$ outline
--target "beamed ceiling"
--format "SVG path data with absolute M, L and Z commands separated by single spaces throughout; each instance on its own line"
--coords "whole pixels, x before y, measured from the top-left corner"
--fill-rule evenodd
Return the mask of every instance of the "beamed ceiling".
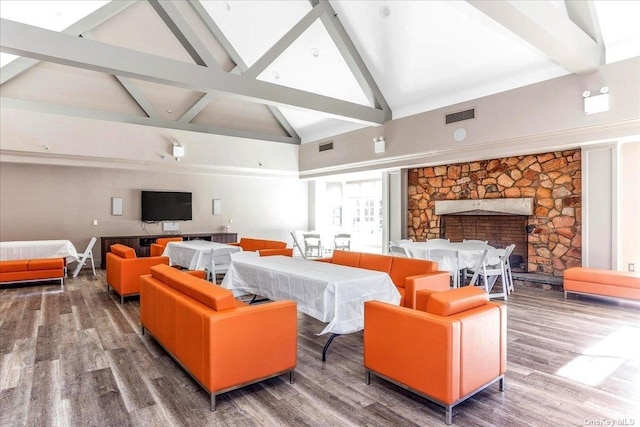
M 499 92 L 571 73 L 584 74 L 593 72 L 603 64 L 640 55 L 640 2 L 626 1 L 305 1 L 101 1 L 45 2 L 1 0 L 0 42 L 3 54 L 0 85 L 2 106 L 87 118 L 295 144 L 327 137 L 365 126 L 378 126 L 389 120 Z

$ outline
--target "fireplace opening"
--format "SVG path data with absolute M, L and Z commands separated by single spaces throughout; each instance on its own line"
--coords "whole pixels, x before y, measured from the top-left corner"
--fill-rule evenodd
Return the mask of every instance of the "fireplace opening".
M 466 240 L 487 240 L 488 244 L 497 248 L 504 248 L 511 244 L 516 244 L 515 248 L 509 259 L 514 272 L 526 272 L 528 263 L 527 256 L 528 252 L 527 231 L 527 216 L 523 215 L 441 215 L 440 220 L 440 236 L 449 239 L 453 242 Z

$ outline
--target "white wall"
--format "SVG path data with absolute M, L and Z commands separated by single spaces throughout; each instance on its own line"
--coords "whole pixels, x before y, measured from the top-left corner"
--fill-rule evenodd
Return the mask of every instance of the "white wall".
M 635 271 L 640 271 L 640 165 L 640 141 L 637 142 L 624 144 L 622 147 L 621 169 L 622 173 L 619 181 L 621 189 L 620 216 L 620 223 L 619 232 L 621 237 L 620 248 L 620 270 L 628 270 L 630 262 L 635 265 Z

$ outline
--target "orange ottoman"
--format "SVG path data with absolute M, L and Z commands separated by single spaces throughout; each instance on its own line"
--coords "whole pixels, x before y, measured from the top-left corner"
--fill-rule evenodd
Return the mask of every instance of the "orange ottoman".
M 600 269 L 581 267 L 573 267 L 565 270 L 563 286 L 565 299 L 569 293 L 582 294 L 638 301 L 640 301 L 640 274 L 628 272 Z

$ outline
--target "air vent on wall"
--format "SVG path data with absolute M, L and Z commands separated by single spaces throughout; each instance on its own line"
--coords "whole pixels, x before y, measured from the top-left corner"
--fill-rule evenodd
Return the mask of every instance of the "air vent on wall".
M 319 152 L 321 152 L 334 149 L 333 148 L 333 141 L 325 143 L 319 145 Z
M 462 111 L 454 113 L 448 114 L 445 117 L 445 124 L 449 124 L 475 118 L 475 109 L 470 109 L 468 110 Z

